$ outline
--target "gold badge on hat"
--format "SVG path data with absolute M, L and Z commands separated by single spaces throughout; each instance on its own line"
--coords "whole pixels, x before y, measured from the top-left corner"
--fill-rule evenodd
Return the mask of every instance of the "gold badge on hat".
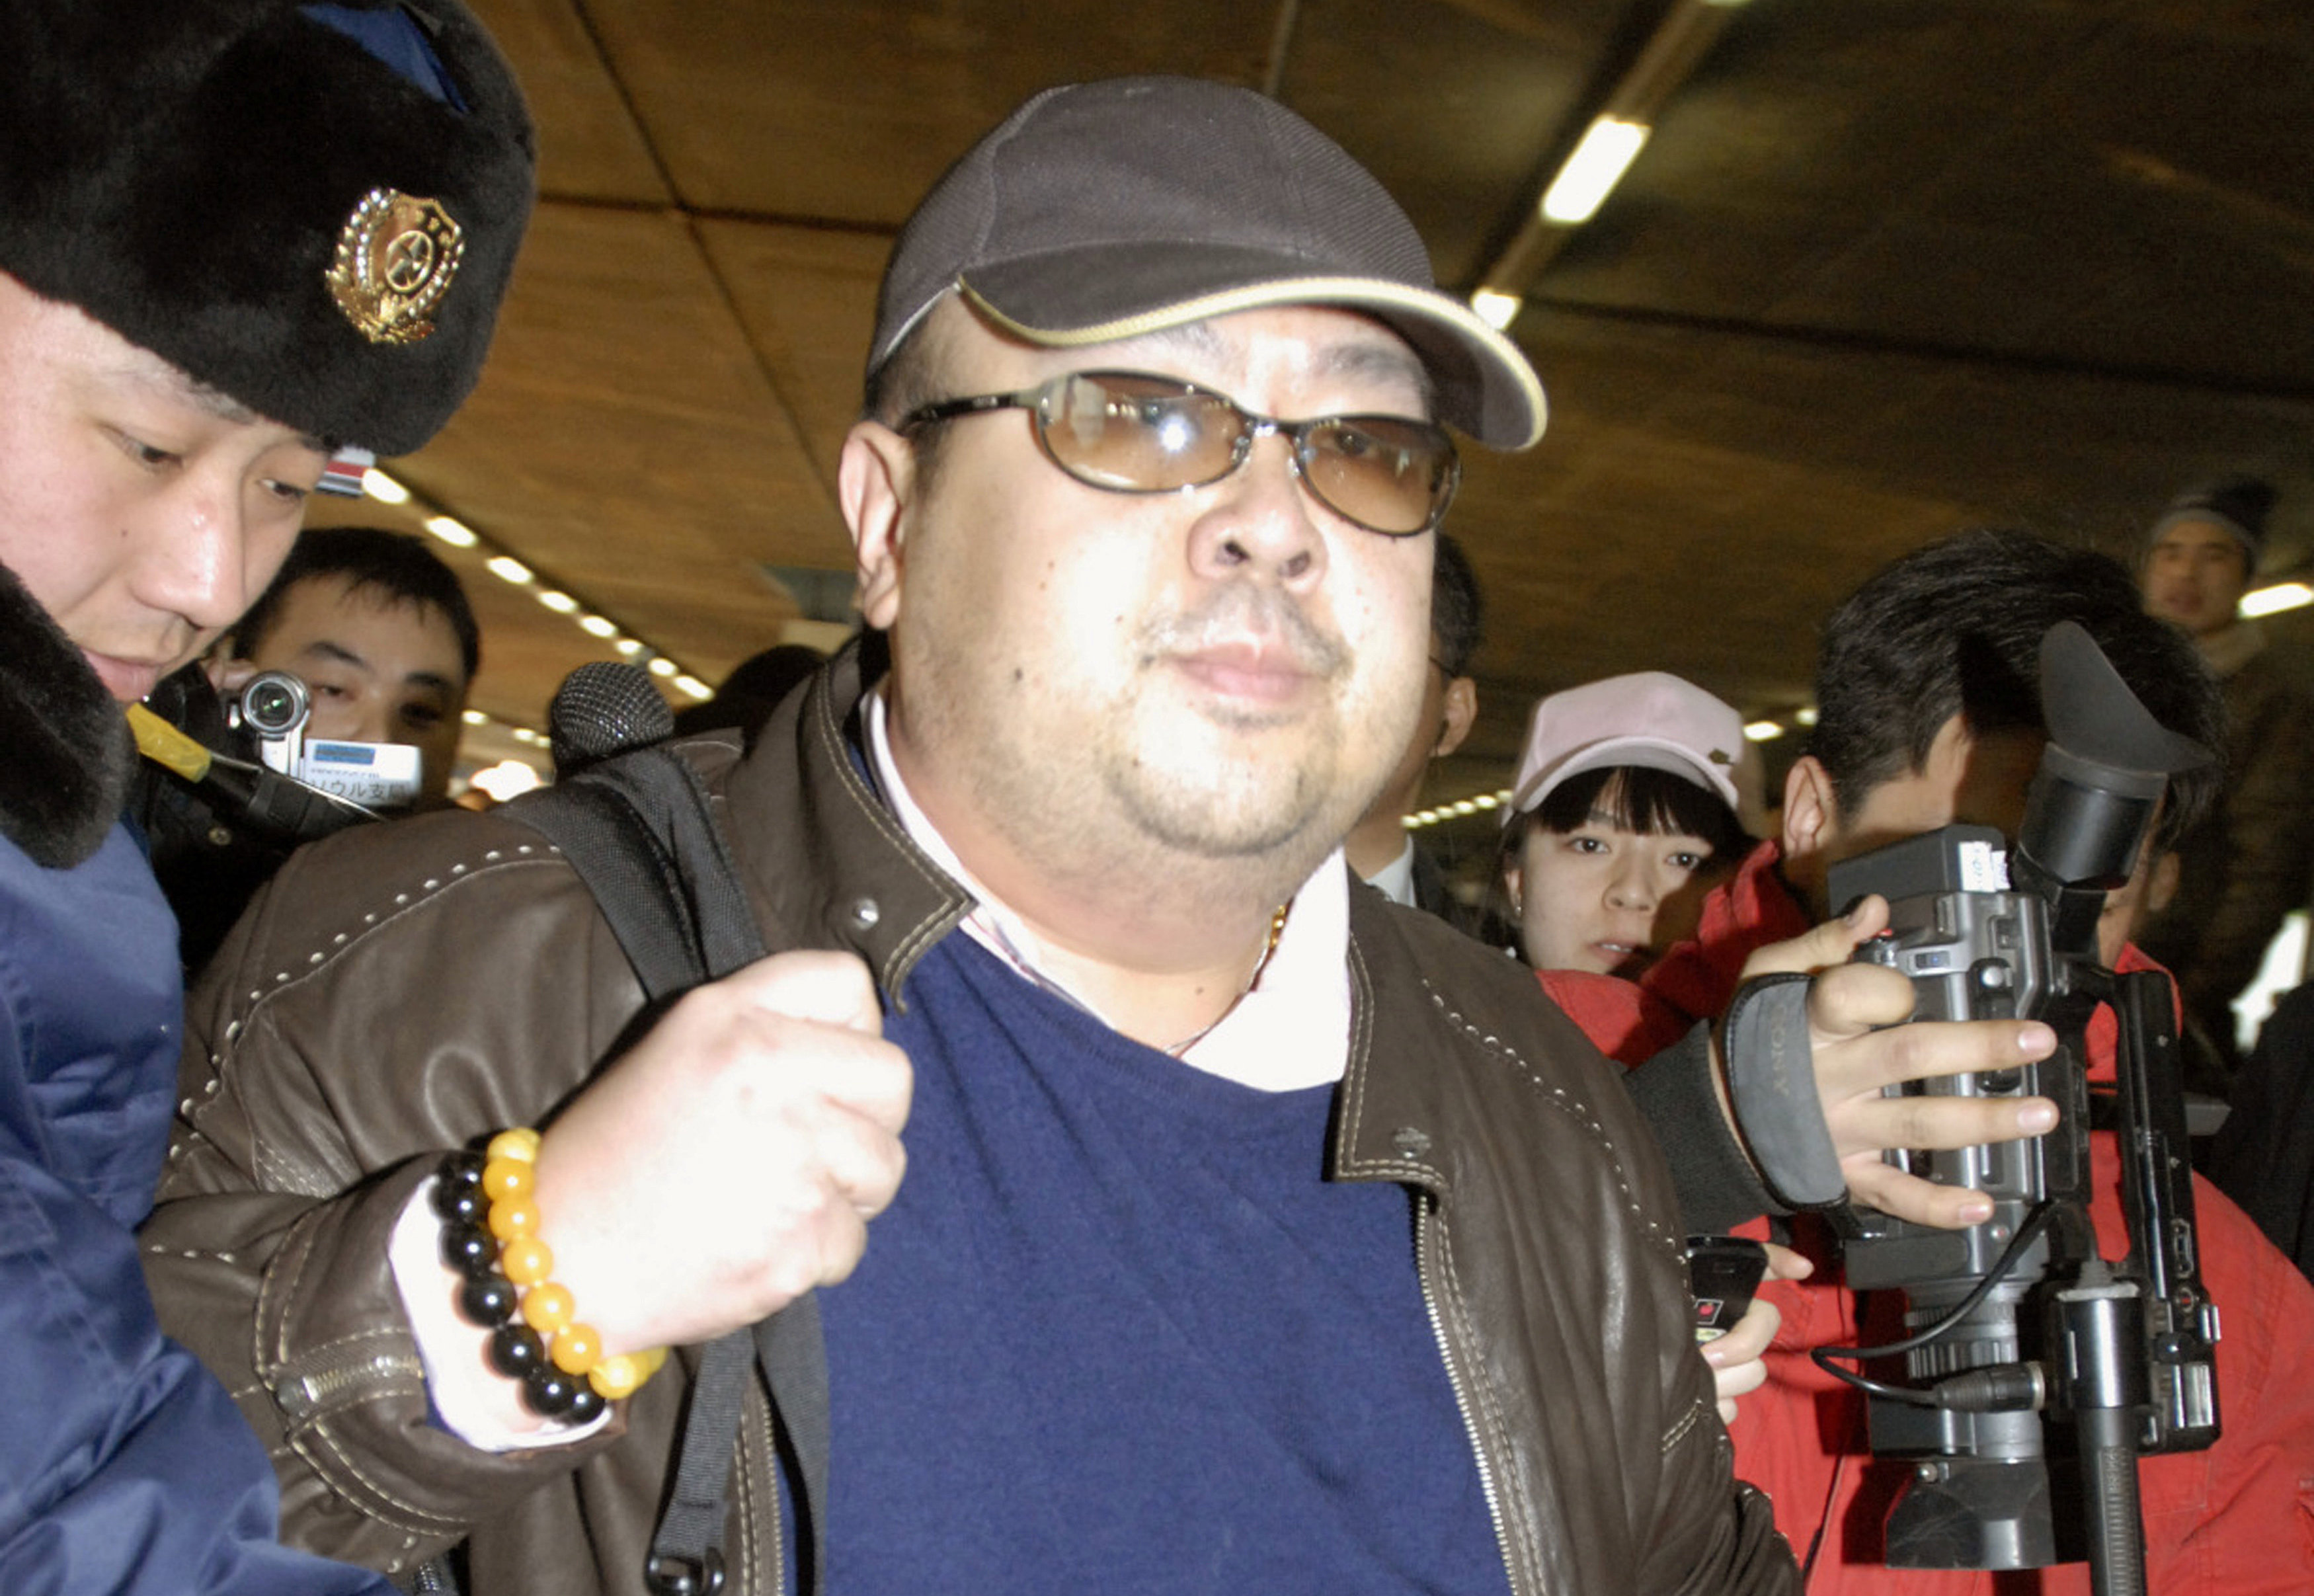
M 344 224 L 326 279 L 335 302 L 358 331 L 372 342 L 402 344 L 422 340 L 436 329 L 431 316 L 454 279 L 464 251 L 464 232 L 437 200 L 413 197 L 379 187 L 368 192 Z

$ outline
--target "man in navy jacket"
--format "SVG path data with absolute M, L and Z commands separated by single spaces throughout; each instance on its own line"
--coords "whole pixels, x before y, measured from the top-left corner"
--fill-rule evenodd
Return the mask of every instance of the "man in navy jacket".
M 10 1384 L 0 1433 L 0 1589 L 11 1592 L 353 1592 L 384 1589 L 373 1576 L 276 1545 L 276 1487 L 266 1455 L 216 1380 L 158 1331 L 132 1230 L 150 1208 L 166 1144 L 182 1023 L 176 928 L 121 807 L 135 754 L 122 711 L 235 620 L 278 566 L 330 463 L 416 448 L 445 421 L 476 378 L 530 202 L 534 159 L 520 94 L 483 31 L 462 9 L 436 0 L 425 19 L 382 3 L 11 0 L 0 20 L 0 1362 Z

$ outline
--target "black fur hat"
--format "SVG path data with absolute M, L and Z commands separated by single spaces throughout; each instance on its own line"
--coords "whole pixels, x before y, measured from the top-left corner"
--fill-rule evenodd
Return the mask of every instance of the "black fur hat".
M 75 304 L 126 338 L 261 414 L 331 441 L 391 454 L 417 449 L 443 425 L 477 381 L 534 193 L 532 128 L 512 75 L 479 22 L 455 0 L 6 0 L 0 4 L 0 267 L 38 295 Z

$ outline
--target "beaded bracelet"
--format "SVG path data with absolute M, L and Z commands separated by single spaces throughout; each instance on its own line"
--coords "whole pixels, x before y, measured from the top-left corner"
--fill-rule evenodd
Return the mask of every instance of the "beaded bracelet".
M 534 1130 L 515 1128 L 495 1135 L 481 1154 L 464 1150 L 446 1156 L 438 1172 L 431 1202 L 443 1224 L 442 1251 L 445 1261 L 463 1277 L 456 1301 L 464 1318 L 492 1332 L 487 1355 L 494 1371 L 519 1382 L 525 1406 L 543 1416 L 585 1424 L 640 1387 L 665 1362 L 665 1348 L 604 1357 L 598 1333 L 575 1318 L 575 1304 L 569 1290 L 552 1280 L 552 1253 L 537 1236 L 539 1216 L 533 1196 L 533 1172 L 540 1137 Z

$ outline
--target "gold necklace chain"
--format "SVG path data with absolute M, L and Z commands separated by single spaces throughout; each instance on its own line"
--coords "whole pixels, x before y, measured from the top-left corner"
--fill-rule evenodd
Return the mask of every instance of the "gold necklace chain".
M 1258 983 L 1277 948 L 1291 910 L 1293 900 L 1289 899 L 1276 909 L 1271 919 L 1265 944 L 1246 980 L 1226 1007 L 1211 1021 L 1187 1038 L 1163 1050 L 1169 1054 L 1178 1058 L 1206 1037 L 1233 1012 Z

